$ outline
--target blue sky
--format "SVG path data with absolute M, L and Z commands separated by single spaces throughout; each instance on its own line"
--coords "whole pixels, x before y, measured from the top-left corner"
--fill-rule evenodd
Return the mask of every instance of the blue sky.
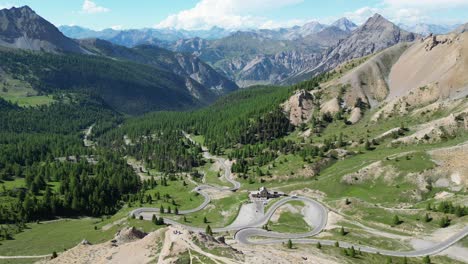
M 463 23 L 468 22 L 468 0 L 329 0 L 324 1 L 308 0 L 162 0 L 14 0 L 0 0 L 0 8 L 28 5 L 39 14 L 56 25 L 78 25 L 95 29 L 112 28 L 124 28 L 165 27 L 191 29 L 207 29 L 213 26 L 218 26 L 235 29 L 244 28 L 268 28 L 285 27 L 302 24 L 314 20 L 324 23 L 329 23 L 336 19 L 345 16 L 359 24 L 374 13 L 380 13 L 394 22 L 399 23 L 413 24 L 418 22 L 448 24 Z

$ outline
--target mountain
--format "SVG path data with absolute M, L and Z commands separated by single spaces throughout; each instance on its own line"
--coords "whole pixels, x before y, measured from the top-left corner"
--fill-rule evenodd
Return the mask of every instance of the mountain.
M 351 31 L 347 30 L 342 30 L 341 28 L 334 26 L 330 26 L 318 32 L 304 37 L 303 40 L 306 44 L 311 46 L 315 44 L 316 45 L 323 47 L 328 47 L 336 45 L 339 41 L 348 37 Z
M 97 38 L 110 41 L 116 44 L 129 47 L 145 44 L 161 44 L 167 42 L 174 42 L 183 39 L 198 38 L 202 38 L 210 40 L 217 39 L 230 35 L 232 31 L 217 27 L 214 27 L 208 30 L 195 30 L 191 31 L 187 30 L 165 29 L 155 29 L 151 28 L 122 30 L 106 29 L 98 31 L 77 26 L 60 26 L 59 28 L 61 32 L 68 37 L 76 39 Z
M 438 25 L 434 24 L 418 23 L 419 24 L 411 25 L 399 24 L 399 27 L 406 30 L 410 32 L 413 32 L 421 35 L 426 36 L 430 34 L 444 34 L 448 33 L 452 31 L 460 25 Z
M 334 68 L 342 63 L 356 58 L 360 58 L 380 51 L 401 42 L 412 42 L 420 36 L 403 30 L 380 15 L 379 14 L 375 14 L 362 25 L 351 33 L 351 35 L 341 41 L 335 46 L 326 51 L 323 55 L 321 62 L 312 69 L 309 69 L 287 80 L 286 83 L 294 83 L 303 80 L 308 79 L 313 76 Z
M 297 31 L 298 35 L 302 37 L 307 36 L 312 34 L 317 33 L 326 28 L 327 26 L 315 21 L 313 21 L 303 25 L 302 27 L 297 28 Z
M 308 79 L 318 74 L 331 69 L 346 61 L 372 54 L 401 42 L 412 42 L 419 36 L 401 29 L 381 16 L 376 14 L 357 29 L 355 24 L 344 18 L 338 20 L 331 26 L 325 26 L 315 22 L 309 23 L 301 27 L 295 27 L 287 29 L 248 31 L 239 31 L 227 37 L 211 41 L 198 38 L 178 41 L 174 44 L 167 43 L 161 47 L 180 52 L 189 52 L 199 57 L 236 82 L 241 87 L 257 84 L 291 84 Z
M 106 41 L 98 39 L 88 39 L 84 40 L 80 40 L 80 44 L 96 54 L 112 58 L 117 58 L 151 66 L 164 71 L 170 71 L 186 79 L 186 83 L 188 87 L 192 92 L 196 98 L 210 101 L 210 93 L 213 93 L 217 96 L 212 96 L 213 99 L 218 96 L 223 95 L 238 89 L 237 85 L 233 82 L 217 72 L 207 64 L 202 61 L 197 57 L 189 54 L 177 53 L 151 45 L 142 45 L 132 48 L 128 48 L 116 45 Z
M 41 50 L 51 52 L 68 52 L 85 53 L 85 51 L 74 41 L 66 37 L 53 25 L 38 15 L 28 6 L 18 8 L 14 7 L 10 9 L 4 9 L 0 10 L 0 46 L 32 50 Z
M 354 23 L 346 18 L 342 18 L 332 23 L 331 26 L 337 27 L 343 31 L 348 32 L 350 32 L 359 27 Z
M 426 134 L 433 138 L 443 139 L 443 133 L 451 133 L 460 121 L 465 122 L 465 129 L 468 129 L 468 110 L 466 100 L 468 93 L 468 78 L 465 73 L 468 66 L 468 32 L 446 34 L 427 37 L 412 43 L 401 43 L 384 50 L 365 60 L 351 62 L 354 68 L 326 83 L 323 88 L 325 92 L 324 97 L 328 98 L 336 96 L 337 92 L 341 89 L 343 106 L 351 112 L 356 105 L 361 105 L 361 110 L 369 108 L 378 110 L 372 114 L 372 121 L 381 121 L 393 118 L 403 118 L 408 115 L 440 113 L 452 113 L 451 115 L 436 122 L 430 122 L 423 126 L 415 128 L 415 137 L 408 137 L 404 141 L 415 143 Z M 356 122 L 360 119 L 361 113 L 352 122 Z
M 59 26 L 58 29 L 66 36 L 70 38 L 77 39 L 91 38 L 110 39 L 114 37 L 119 34 L 119 30 L 110 29 L 106 29 L 99 31 L 97 31 L 90 29 L 78 26 L 68 26 L 64 25 L 66 26 Z
M 321 59 L 321 53 L 351 34 L 336 27 L 331 26 L 322 29 L 318 32 L 302 30 L 306 36 L 300 36 L 298 32 L 302 32 L 298 27 L 294 29 L 296 36 L 293 40 L 289 39 L 292 35 L 286 36 L 292 32 L 286 29 L 249 31 L 239 31 L 232 34 L 227 37 L 215 40 L 209 40 L 198 38 L 179 40 L 172 44 L 166 43 L 160 46 L 178 52 L 188 52 L 200 58 L 233 80 L 240 86 L 244 87 L 256 84 L 263 84 L 280 83 L 291 75 L 316 66 Z M 317 27 L 316 22 L 305 27 L 311 29 L 313 24 Z
M 2 25 L 0 36 L 1 55 L 0 68 L 0 80 L 16 79 L 36 93 L 53 94 L 62 91 L 74 91 L 82 93 L 91 93 L 101 97 L 108 104 L 118 111 L 130 114 L 138 114 L 155 110 L 179 110 L 202 106 L 210 103 L 219 97 L 238 88 L 235 84 L 193 55 L 176 53 L 153 46 L 141 46 L 131 49 L 101 40 L 92 39 L 75 41 L 66 37 L 51 24 L 27 7 L 0 10 Z M 77 32 L 85 32 L 80 28 L 72 28 Z M 22 50 L 36 50 L 33 54 Z
M 307 23 L 302 26 L 296 26 L 289 28 L 270 29 L 266 29 L 252 30 L 247 32 L 255 32 L 263 37 L 278 40 L 299 40 L 305 37 L 310 35 L 315 34 L 327 28 L 328 26 L 315 21 Z
M 461 25 L 454 30 L 453 33 L 460 34 L 465 32 L 468 31 L 468 23 Z

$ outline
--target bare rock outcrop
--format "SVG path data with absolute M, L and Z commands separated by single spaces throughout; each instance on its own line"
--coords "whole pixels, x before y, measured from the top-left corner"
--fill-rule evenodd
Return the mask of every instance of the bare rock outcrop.
M 311 118 L 313 114 L 315 107 L 313 101 L 314 97 L 312 93 L 304 90 L 297 91 L 292 97 L 282 105 L 283 110 L 288 114 L 291 124 L 296 126 L 300 124 L 308 122 Z
M 321 107 L 320 112 L 323 113 L 327 113 L 334 114 L 340 111 L 341 108 L 340 105 L 338 98 L 334 98 L 322 104 Z
M 348 119 L 349 122 L 353 124 L 357 123 L 362 117 L 362 112 L 360 108 L 358 107 L 354 107 L 356 108 L 353 108 Z
M 122 244 L 138 240 L 144 238 L 147 234 L 142 231 L 137 229 L 134 227 L 129 227 L 116 232 L 118 233 L 115 235 L 114 242 L 115 240 L 117 244 Z

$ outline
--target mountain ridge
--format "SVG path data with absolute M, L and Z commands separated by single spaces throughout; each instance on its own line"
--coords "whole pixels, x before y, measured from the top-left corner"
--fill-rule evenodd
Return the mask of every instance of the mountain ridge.
M 43 93 L 52 93 L 62 90 L 69 90 L 73 87 L 80 91 L 93 92 L 103 97 L 107 102 L 117 109 L 126 113 L 139 114 L 149 110 L 183 110 L 201 106 L 211 103 L 220 96 L 238 89 L 237 85 L 193 55 L 177 53 L 159 48 L 153 47 L 131 49 L 102 40 L 73 40 L 66 37 L 53 25 L 38 15 L 28 6 L 0 10 L 0 21 L 2 21 L 0 31 L 0 46 L 5 47 L 1 49 L 4 59 L 1 66 L 0 79 L 6 79 L 18 75 L 14 74 L 21 66 L 33 76 L 23 76 L 26 82 L 30 84 L 33 90 Z M 108 77 L 102 69 L 95 69 L 94 73 L 88 70 L 99 65 L 110 68 Z M 13 65 L 12 60 L 18 60 L 18 65 Z M 115 86 L 113 95 L 111 91 L 111 84 Z M 33 51 L 32 53 L 20 52 L 24 50 Z M 89 67 L 83 67 L 85 63 L 90 63 Z M 49 68 L 49 73 L 43 70 Z M 117 85 L 116 80 L 121 80 Z
M 9 9 L 4 9 L 0 10 L 0 45 L 14 48 L 18 48 L 34 50 L 42 50 L 50 52 L 64 52 L 87 53 L 76 42 L 66 37 L 52 24 L 38 15 L 28 6 L 24 6 L 19 8 L 13 7 Z
M 350 36 L 342 40 L 336 45 L 325 52 L 321 61 L 316 67 L 300 73 L 285 81 L 289 84 L 310 78 L 320 73 L 333 69 L 343 62 L 366 56 L 385 49 L 401 42 L 412 42 L 421 36 L 401 29 L 393 23 L 389 21 L 379 14 L 375 14 L 362 25 L 352 32 Z

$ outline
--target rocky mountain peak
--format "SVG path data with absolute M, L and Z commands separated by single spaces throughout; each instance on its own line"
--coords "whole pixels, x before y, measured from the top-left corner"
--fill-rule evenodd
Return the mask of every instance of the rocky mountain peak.
M 302 34 L 304 35 L 316 33 L 324 29 L 326 26 L 316 21 L 312 21 L 312 22 L 307 23 L 302 26 L 300 30 L 307 33 Z
M 333 25 L 330 25 L 338 28 L 344 31 L 350 32 L 357 28 L 357 25 L 348 19 L 344 17 L 343 17 L 331 24 Z
M 361 27 L 361 29 L 366 30 L 380 29 L 385 28 L 389 28 L 393 27 L 398 28 L 397 26 L 382 16 L 380 14 L 376 13 L 365 22 Z
M 56 27 L 38 15 L 28 6 L 24 6 L 19 8 L 14 7 L 9 9 L 4 9 L 0 10 L 0 45 L 12 48 L 16 48 L 32 50 L 44 50 L 50 52 L 72 52 L 83 53 L 83 51 L 78 44 L 64 36 Z

